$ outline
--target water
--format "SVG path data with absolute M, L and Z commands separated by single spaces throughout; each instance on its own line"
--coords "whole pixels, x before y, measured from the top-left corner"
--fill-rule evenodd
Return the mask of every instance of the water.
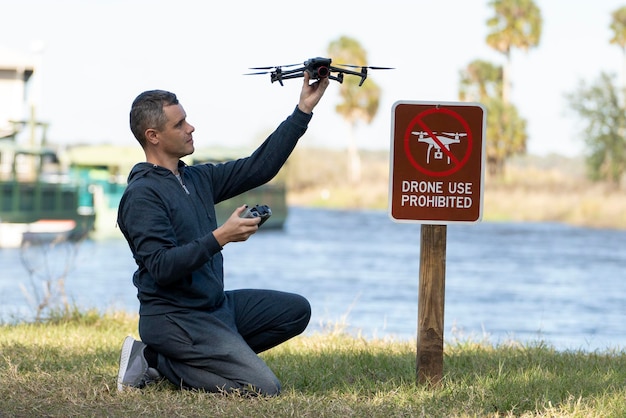
M 626 231 L 597 230 L 550 223 L 483 223 L 473 225 L 450 225 L 447 229 L 447 245 L 445 319 L 445 340 L 450 341 L 468 339 L 496 344 L 518 341 L 522 343 L 544 341 L 558 349 L 587 350 L 626 349 Z M 420 225 L 393 223 L 383 211 L 334 211 L 318 209 L 292 208 L 285 230 L 258 233 L 245 243 L 231 243 L 224 250 L 227 289 L 247 287 L 278 289 L 300 293 L 309 299 L 313 308 L 313 316 L 307 333 L 314 333 L 337 324 L 345 326 L 347 331 L 370 338 L 416 339 L 419 268 Z M 81 243 L 66 284 L 67 295 L 80 307 L 136 312 L 139 307 L 131 280 L 134 264 L 123 239 Z M 26 250 L 0 249 L 0 316 L 5 319 L 33 316 L 32 306 L 24 296 L 40 288 L 40 282 L 30 283 L 25 264 L 42 269 L 46 260 L 52 272 L 43 275 L 49 277 L 61 271 L 70 255 L 62 249 L 45 257 L 35 249 Z

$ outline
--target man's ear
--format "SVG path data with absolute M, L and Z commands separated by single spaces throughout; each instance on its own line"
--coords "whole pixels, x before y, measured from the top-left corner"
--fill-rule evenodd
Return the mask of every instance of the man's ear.
M 153 145 L 157 145 L 159 141 L 158 135 L 158 131 L 154 129 L 150 128 L 145 131 L 145 136 L 148 142 L 152 144 Z

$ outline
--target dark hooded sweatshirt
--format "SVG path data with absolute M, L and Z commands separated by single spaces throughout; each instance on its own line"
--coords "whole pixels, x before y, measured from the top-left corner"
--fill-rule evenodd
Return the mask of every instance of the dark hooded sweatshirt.
M 265 183 L 276 175 L 294 148 L 299 138 L 303 135 L 312 116 L 302 112 L 297 108 L 249 157 L 218 164 L 205 164 L 189 166 L 179 161 L 182 184 L 170 170 L 146 162 L 135 165 L 130 173 L 127 187 L 119 205 L 118 224 L 129 245 L 138 267 L 133 277 L 133 283 L 137 287 L 141 315 L 152 315 L 184 310 L 199 310 L 210 311 L 221 305 L 224 299 L 223 268 L 222 249 L 213 234 L 217 225 L 214 205 Z

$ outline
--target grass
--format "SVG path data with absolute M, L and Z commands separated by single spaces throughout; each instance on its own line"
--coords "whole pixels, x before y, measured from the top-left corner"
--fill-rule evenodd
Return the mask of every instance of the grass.
M 251 398 L 237 395 L 209 394 L 196 391 L 180 391 L 165 381 L 142 391 L 136 390 L 117 393 L 116 378 L 120 346 L 124 336 L 136 333 L 137 317 L 119 313 L 98 314 L 73 312 L 70 318 L 59 317 L 41 324 L 20 323 L 0 326 L 0 417 L 124 417 L 128 416 L 243 417 L 484 417 L 621 417 L 626 409 L 626 352 L 559 352 L 541 342 L 524 346 L 512 343 L 496 347 L 469 341 L 445 345 L 443 384 L 435 388 L 416 384 L 415 343 L 384 340 L 367 340 L 345 334 L 339 329 L 329 329 L 323 333 L 298 337 L 261 355 L 283 382 L 283 393 L 277 398 Z

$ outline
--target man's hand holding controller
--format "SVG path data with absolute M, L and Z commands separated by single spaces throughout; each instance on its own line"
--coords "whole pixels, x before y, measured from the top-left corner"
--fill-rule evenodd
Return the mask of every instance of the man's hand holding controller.
M 261 219 L 258 225 L 259 227 L 271 216 L 272 212 L 268 205 L 257 205 L 256 206 L 247 208 L 241 213 L 240 217 L 245 218 L 251 218 L 260 217 Z
M 239 242 L 246 241 L 251 235 L 255 233 L 258 229 L 271 215 L 271 209 L 265 205 L 257 205 L 254 207 L 249 207 L 242 205 L 236 209 L 226 222 L 213 231 L 213 235 L 221 247 L 223 247 L 230 242 Z M 259 222 L 255 224 L 247 221 L 247 219 L 257 218 L 261 218 Z M 246 222 L 241 221 L 246 217 Z

